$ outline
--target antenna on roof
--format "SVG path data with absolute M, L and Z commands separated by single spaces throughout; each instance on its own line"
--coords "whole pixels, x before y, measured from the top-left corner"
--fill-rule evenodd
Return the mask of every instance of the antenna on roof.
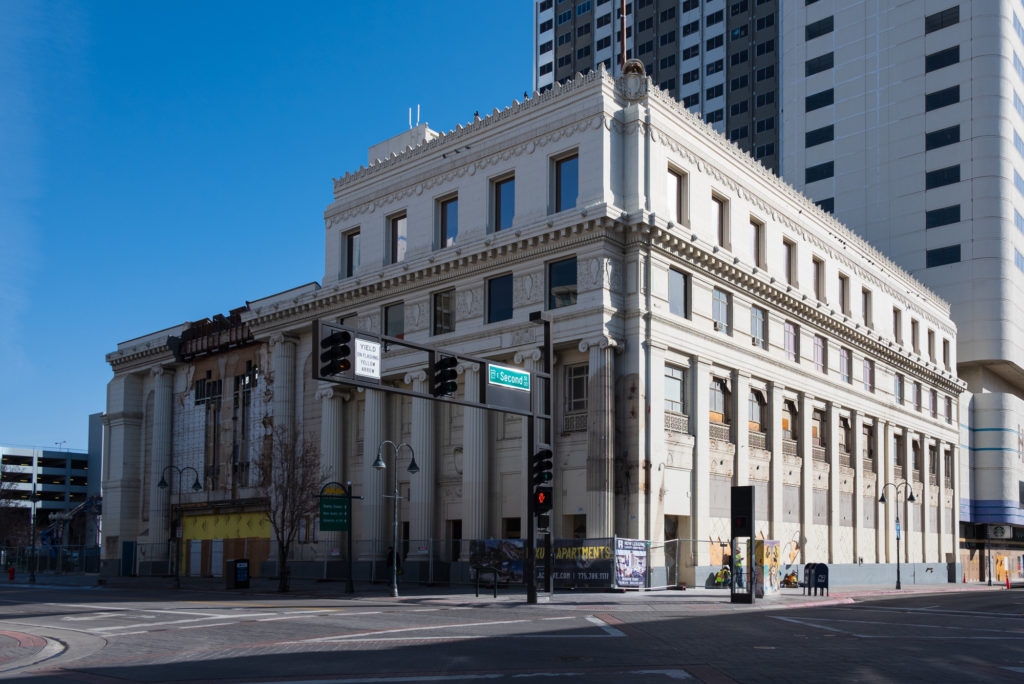
M 420 122 L 420 106 L 418 103 L 416 109 L 417 110 L 416 125 L 418 126 Z M 412 109 L 410 106 L 409 111 L 409 127 L 410 129 L 414 128 L 412 121 Z

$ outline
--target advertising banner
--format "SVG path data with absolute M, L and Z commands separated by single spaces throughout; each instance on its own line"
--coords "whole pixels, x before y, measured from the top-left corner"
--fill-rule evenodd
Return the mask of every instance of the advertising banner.
M 555 588 L 609 588 L 614 587 L 612 539 L 571 539 L 557 540 L 553 541 L 552 558 L 553 583 Z M 538 548 L 537 571 L 538 582 L 544 582 L 544 548 Z
M 493 540 L 470 540 L 471 577 L 476 579 L 477 565 L 497 569 L 497 581 L 503 583 L 520 583 L 524 581 L 524 567 L 523 563 L 524 549 L 524 541 L 519 539 Z M 489 583 L 490 577 L 488 572 L 483 575 Z
M 642 587 L 646 585 L 647 558 L 648 542 L 641 540 L 616 538 L 615 547 L 616 585 L 620 587 Z

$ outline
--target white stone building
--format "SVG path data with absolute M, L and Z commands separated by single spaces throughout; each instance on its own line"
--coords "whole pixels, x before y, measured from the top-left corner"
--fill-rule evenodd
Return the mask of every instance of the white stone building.
M 218 562 L 261 535 L 251 464 L 278 426 L 317 440 L 334 479 L 355 483 L 356 559 L 378 560 L 390 536 L 390 486 L 371 465 L 382 441 L 409 442 L 422 472 L 410 477 L 401 466 L 401 527 L 411 563 L 431 547 L 423 542 L 526 536 L 525 425 L 519 417 L 313 381 L 311 322 L 316 318 L 536 370 L 540 328 L 527 320 L 537 310 L 551 320 L 555 350 L 555 536 L 681 539 L 676 556 L 685 583 L 704 582 L 729 534 L 729 486 L 755 485 L 757 535 L 783 542 L 784 561 L 834 563 L 833 582 L 888 580 L 896 553 L 895 514 L 903 521 L 903 559 L 933 568 L 919 577 L 944 581 L 957 546 L 958 398 L 964 386 L 955 376 L 956 331 L 945 302 L 635 72 L 614 80 L 601 69 L 435 137 L 425 127 L 384 158 L 334 181 L 334 201 L 326 208 L 324 280 L 252 302 L 222 319 L 165 330 L 123 343 L 108 358 L 115 373 L 108 390 L 104 552 L 111 568 L 124 553 L 166 554 L 168 494 L 155 486 L 167 465 L 195 468 L 203 477 L 203 492 L 183 491 L 188 571 L 218 574 Z M 424 358 L 396 351 L 384 356 L 384 383 L 427 391 Z M 935 343 L 932 355 L 893 341 L 887 314 L 895 305 Z M 339 533 L 323 533 L 298 549 L 298 560 L 325 562 L 342 545 Z M 880 486 L 906 478 L 914 485 L 915 504 L 892 494 L 879 505 Z M 460 368 L 460 397 L 475 398 L 476 369 Z M 466 557 L 466 545 L 438 543 L 448 561 Z M 166 346 L 170 336 L 183 338 L 176 358 Z

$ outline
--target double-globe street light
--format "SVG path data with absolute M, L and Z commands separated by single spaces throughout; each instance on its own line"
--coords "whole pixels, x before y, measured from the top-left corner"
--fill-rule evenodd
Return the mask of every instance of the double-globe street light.
M 899 508 L 899 495 L 902 489 L 905 494 L 905 501 L 909 503 L 914 503 L 916 499 L 913 492 L 912 487 L 906 480 L 899 484 L 887 483 L 882 487 L 882 492 L 878 501 L 882 504 L 886 504 L 885 489 L 891 486 L 895 488 L 896 492 L 896 510 L 895 515 L 896 537 L 896 558 L 897 562 L 896 589 L 901 591 L 900 558 L 900 531 Z
M 168 465 L 163 471 L 158 487 L 163 490 L 169 487 L 166 477 L 167 472 L 171 471 L 177 474 L 178 478 L 178 486 L 177 490 L 178 498 L 178 515 L 181 516 L 182 504 L 181 499 L 183 486 L 182 483 L 182 477 L 186 471 L 191 471 L 195 478 L 191 488 L 194 492 L 198 492 L 202 490 L 197 471 L 195 468 L 187 466 L 182 468 L 172 465 Z M 180 588 L 180 573 L 179 560 L 180 550 L 178 546 L 175 524 L 173 522 L 170 537 L 174 542 L 174 588 Z
M 387 469 L 382 456 L 385 445 L 389 445 L 393 448 L 395 456 L 393 472 L 394 472 L 393 480 L 394 484 L 393 495 L 384 494 L 383 498 L 393 498 L 393 519 L 391 571 L 392 578 L 391 597 L 398 597 L 397 575 L 398 557 L 398 534 L 399 500 L 400 496 L 398 484 L 398 459 L 401 448 L 406 446 L 410 453 L 410 463 L 407 469 L 408 474 L 416 474 L 420 470 L 415 461 L 413 448 L 407 443 L 396 444 L 389 440 L 385 440 L 378 446 L 377 458 L 371 467 L 382 471 Z

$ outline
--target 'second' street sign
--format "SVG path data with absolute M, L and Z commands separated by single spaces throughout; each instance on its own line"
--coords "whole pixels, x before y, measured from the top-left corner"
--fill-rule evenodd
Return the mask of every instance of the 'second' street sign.
M 527 392 L 531 391 L 531 377 L 529 372 L 524 370 L 492 364 L 488 364 L 488 380 L 489 384 L 512 389 L 521 390 Z

